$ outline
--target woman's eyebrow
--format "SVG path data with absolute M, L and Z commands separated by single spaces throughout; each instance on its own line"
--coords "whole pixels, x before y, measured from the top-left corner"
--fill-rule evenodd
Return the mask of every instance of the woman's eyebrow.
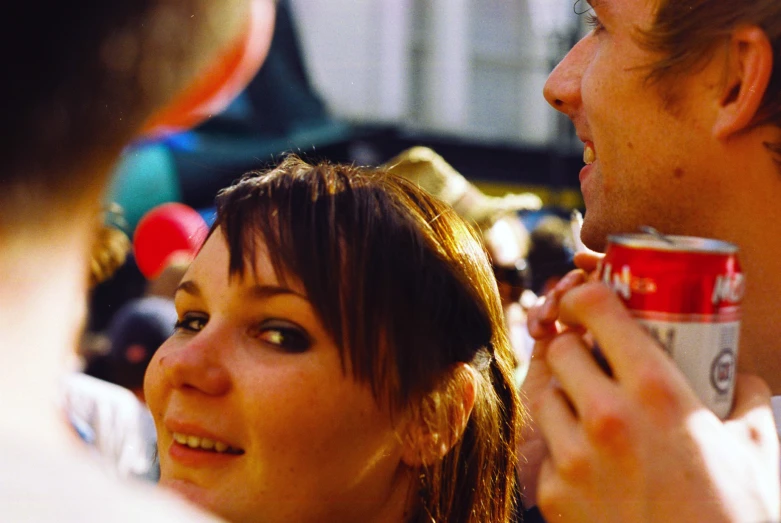
M 307 296 L 289 288 L 279 285 L 263 284 L 254 285 L 242 292 L 247 298 L 254 299 L 266 299 L 274 296 L 287 294 L 295 296 L 308 301 Z M 191 280 L 184 280 L 177 287 L 175 293 L 183 292 L 191 295 L 195 297 L 201 297 L 201 290 L 197 283 Z
M 179 291 L 184 292 L 191 295 L 195 297 L 201 297 L 201 292 L 200 287 L 194 281 L 190 280 L 185 280 L 180 283 L 177 287 L 174 294 L 181 292 Z
M 277 285 L 263 284 L 258 284 L 251 287 L 244 292 L 249 298 L 260 299 L 266 299 L 275 296 L 288 294 L 293 295 L 307 301 L 308 299 L 305 295 L 287 287 Z

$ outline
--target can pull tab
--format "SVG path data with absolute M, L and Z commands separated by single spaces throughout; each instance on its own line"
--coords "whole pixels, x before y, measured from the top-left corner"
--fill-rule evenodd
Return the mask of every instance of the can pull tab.
M 640 226 L 639 230 L 644 233 L 650 235 L 659 240 L 670 245 L 674 245 L 676 243 L 672 239 L 661 233 L 653 227 L 649 226 Z

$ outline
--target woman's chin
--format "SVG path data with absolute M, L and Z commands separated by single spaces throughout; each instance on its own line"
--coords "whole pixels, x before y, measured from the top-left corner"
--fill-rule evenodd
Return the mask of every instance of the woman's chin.
M 179 479 L 169 479 L 161 478 L 158 484 L 158 486 L 189 503 L 209 512 L 215 513 L 219 513 L 219 504 L 212 499 L 209 490 L 197 485 L 190 481 Z

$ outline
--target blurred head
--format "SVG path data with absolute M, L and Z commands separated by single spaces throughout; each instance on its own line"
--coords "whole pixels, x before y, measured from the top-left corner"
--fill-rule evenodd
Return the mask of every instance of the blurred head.
M 145 290 L 145 296 L 155 296 L 173 299 L 179 284 L 190 265 L 194 255 L 188 252 L 181 251 L 171 256 L 167 261 L 161 273 L 155 278 L 148 280 Z
M 780 49 L 781 7 L 773 0 L 694 0 L 690 1 L 602 0 L 590 2 L 593 30 L 574 47 L 551 74 L 544 89 L 547 102 L 573 120 L 579 139 L 584 142 L 584 167 L 579 177 L 586 208 L 581 240 L 593 250 L 603 250 L 608 234 L 636 231 L 640 225 L 650 225 L 666 233 L 712 236 L 713 212 L 732 200 L 740 180 L 727 171 L 740 168 L 752 156 L 778 154 L 779 128 L 779 67 L 772 67 Z M 744 139 L 762 123 L 774 127 L 750 135 L 750 145 Z
M 102 195 L 110 167 L 124 145 L 138 134 L 144 122 L 161 110 L 213 64 L 246 29 L 251 3 L 266 5 L 269 40 L 273 21 L 273 0 L 227 0 L 220 2 L 201 0 L 88 0 L 80 2 L 17 2 L 4 13 L 11 29 L 0 36 L 5 78 L 9 79 L 0 90 L 0 111 L 5 129 L 0 149 L 4 164 L 0 200 L 0 223 L 2 227 L 60 216 L 78 209 Z M 259 46 L 269 45 L 260 38 Z
M 177 317 L 172 300 L 158 297 L 148 297 L 129 301 L 116 312 L 107 328 L 107 335 L 109 342 L 109 349 L 106 359 L 107 380 L 131 390 L 143 401 L 143 380 L 146 369 L 154 353 L 172 333 Z
M 531 290 L 539 296 L 546 294 L 562 277 L 575 268 L 574 261 L 574 242 L 572 236 L 572 230 L 569 222 L 555 215 L 550 215 L 541 219 L 530 233 L 530 246 L 527 258 L 530 272 L 530 282 Z
M 325 164 L 312 166 L 292 157 L 267 174 L 251 174 L 219 195 L 217 218 L 208 240 L 184 277 L 175 298 L 179 319 L 177 330 L 154 357 L 144 384 L 159 436 L 162 483 L 231 520 L 298 521 L 370 521 L 381 516 L 402 521 L 421 521 L 428 514 L 437 521 L 509 521 L 512 505 L 514 453 L 520 414 L 510 375 L 513 362 L 503 326 L 502 313 L 488 260 L 475 233 L 451 210 L 412 185 L 386 173 Z
M 484 241 L 490 257 L 497 282 L 500 296 L 503 305 L 517 302 L 528 285 L 529 274 L 526 257 L 529 249 L 529 234 L 519 217 L 515 214 L 507 214 L 495 220 L 483 233 Z

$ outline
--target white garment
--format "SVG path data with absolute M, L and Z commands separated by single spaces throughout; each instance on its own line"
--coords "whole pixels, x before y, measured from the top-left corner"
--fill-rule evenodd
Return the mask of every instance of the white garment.
M 63 406 L 71 421 L 78 428 L 86 427 L 91 433 L 92 438 L 84 437 L 107 462 L 109 469 L 122 477 L 134 477 L 157 481 L 157 469 L 155 461 L 156 435 L 153 422 L 147 408 L 128 390 L 120 386 L 79 373 L 72 373 L 65 377 L 62 384 Z
M 781 396 L 773 396 L 771 399 L 771 404 L 774 417 L 778 434 L 781 439 Z
M 110 521 L 118 523 L 213 522 L 219 521 L 201 513 L 157 489 L 152 485 L 134 481 L 124 483 L 107 475 L 90 453 L 75 440 L 71 451 L 66 455 L 0 434 L 0 521 L 19 523 L 101 523 Z
M 527 374 L 534 345 L 534 339 L 530 336 L 527 325 L 526 314 L 520 303 L 512 303 L 504 309 L 510 342 L 515 354 L 517 362 L 517 366 L 514 372 L 514 380 L 517 387 L 521 386 Z

